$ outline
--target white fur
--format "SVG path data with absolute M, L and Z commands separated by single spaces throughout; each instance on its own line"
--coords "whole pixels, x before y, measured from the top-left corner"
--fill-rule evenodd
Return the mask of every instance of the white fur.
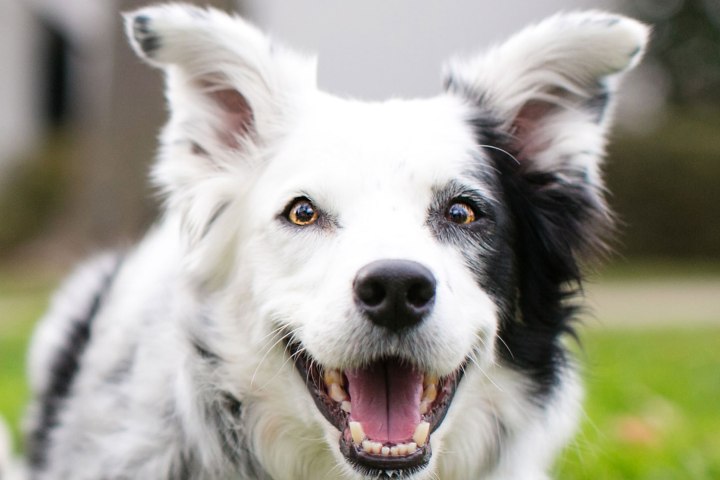
M 92 324 L 92 340 L 82 354 L 80 369 L 59 415 L 47 452 L 50 469 L 37 473 L 36 479 L 173 478 L 178 457 L 195 459 L 189 479 L 268 478 L 276 480 L 329 479 L 362 480 L 338 451 L 339 432 L 322 417 L 283 348 L 279 323 L 324 367 L 349 368 L 379 356 L 412 353 L 419 368 L 444 376 L 456 370 L 469 355 L 473 358 L 445 421 L 431 438 L 434 453 L 428 468 L 406 479 L 544 480 L 555 456 L 573 433 L 581 397 L 579 381 L 570 365 L 560 373 L 559 386 L 541 407 L 533 401 L 528 379 L 499 362 L 494 348 L 499 306 L 479 285 L 464 260 L 462 250 L 436 240 L 425 219 L 436 188 L 456 180 L 478 189 L 492 202 L 497 194 L 468 173 L 476 159 L 476 138 L 467 121 L 474 108 L 459 94 L 444 94 L 432 99 L 365 103 L 328 96 L 315 88 L 314 62 L 274 45 L 256 29 L 237 17 L 172 3 L 127 14 L 128 32 L 139 55 L 165 71 L 171 117 L 161 137 L 161 151 L 152 177 L 167 197 L 165 217 L 138 247 L 127 254 Z M 633 21 L 595 12 L 558 16 L 525 31 L 481 58 L 451 66 L 449 72 L 468 86 L 486 92 L 488 104 L 498 117 L 512 119 L 529 100 L 562 101 L 553 96 L 557 86 L 581 97 L 589 82 L 618 74 L 636 62 L 645 40 L 645 28 Z M 422 261 L 438 280 L 437 301 L 432 314 L 407 338 L 387 336 L 356 312 L 350 286 L 358 269 L 383 257 Z M 33 391 L 40 396 L 48 387 L 48 374 L 54 353 L 114 262 L 105 256 L 77 274 L 54 304 L 35 337 L 30 363 Z M 594 124 L 585 113 L 565 111 L 546 121 L 539 169 L 553 169 L 553 159 L 569 154 L 596 173 L 607 124 Z M 224 391 L 242 401 L 242 417 L 226 429 L 237 429 L 253 459 L 238 467 L 227 460 L 215 425 L 208 422 L 207 411 Z M 289 200 L 307 194 L 320 207 L 338 217 L 341 227 L 322 232 L 289 228 L 276 218 Z M 238 89 L 253 110 L 252 132 L 231 131 L 211 94 L 220 89 Z M 145 16 L 161 42 L 151 56 L 142 48 L 143 32 L 133 31 L 133 20 Z M 200 361 L 189 339 L 200 339 L 222 362 Z M 499 442 L 499 424 L 506 430 L 508 441 Z M 569 134 L 556 131 L 578 121 Z

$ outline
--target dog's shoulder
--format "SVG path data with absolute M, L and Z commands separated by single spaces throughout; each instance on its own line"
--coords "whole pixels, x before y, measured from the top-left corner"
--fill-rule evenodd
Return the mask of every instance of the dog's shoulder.
M 35 463 L 43 461 L 44 444 L 50 427 L 55 424 L 59 406 L 67 396 L 80 367 L 80 359 L 90 339 L 91 328 L 94 320 L 102 309 L 104 301 L 122 264 L 123 254 L 119 252 L 110 252 L 95 257 L 81 265 L 64 283 L 53 298 L 49 311 L 39 322 L 33 337 L 28 361 L 31 387 L 37 400 L 30 417 L 31 435 L 29 442 L 31 461 Z
M 103 300 L 117 275 L 124 256 L 121 252 L 108 252 L 92 258 L 84 263 L 69 276 L 54 295 L 49 310 L 39 323 L 32 340 L 29 362 L 33 391 L 48 394 L 54 382 L 59 383 L 57 377 L 67 377 L 72 375 L 73 366 L 83 346 L 89 339 L 90 327 L 102 306 Z

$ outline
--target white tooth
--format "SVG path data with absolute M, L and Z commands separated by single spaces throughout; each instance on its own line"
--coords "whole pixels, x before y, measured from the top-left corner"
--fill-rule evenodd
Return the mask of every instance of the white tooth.
M 430 403 L 426 400 L 422 400 L 420 403 L 419 409 L 419 413 L 422 415 L 426 414 L 429 410 L 429 407 Z
M 436 385 L 439 381 L 438 377 L 436 375 L 432 374 L 425 374 L 424 379 L 424 387 L 426 387 L 430 385 Z
M 398 456 L 399 452 L 399 448 L 398 446 L 394 446 L 390 448 L 390 455 L 393 456 Z
M 386 446 L 383 446 L 381 450 L 381 454 L 384 456 L 389 456 L 390 452 L 390 448 Z
M 347 401 L 342 401 L 341 404 L 341 409 L 346 412 L 349 413 L 351 413 L 351 402 Z
M 423 392 L 422 399 L 427 401 L 429 404 L 433 402 L 434 402 L 437 397 L 437 388 L 435 384 L 431 384 L 426 386 Z
M 329 384 L 329 395 L 334 401 L 338 402 L 342 402 L 348 399 L 347 393 L 345 391 L 340 385 L 336 383 Z
M 362 447 L 364 451 L 368 453 L 372 453 L 372 442 L 368 440 L 363 440 L 362 443 Z
M 408 454 L 408 445 L 403 443 L 404 444 L 399 444 L 397 447 L 398 455 L 403 456 Z
M 413 440 L 419 447 L 423 447 L 428 439 L 429 433 L 430 424 L 426 421 L 421 421 L 418 425 L 413 435 Z
M 407 444 L 407 453 L 410 454 L 414 453 L 417 449 L 417 445 L 415 442 L 411 442 Z
M 381 443 L 377 442 L 373 442 L 372 449 L 372 453 L 376 454 L 380 454 L 383 446 L 382 445 Z
M 362 441 L 366 438 L 364 431 L 360 422 L 352 421 L 348 423 L 353 441 L 356 445 L 361 445 Z
M 333 384 L 343 385 L 343 377 L 341 373 L 337 370 L 333 369 L 329 369 L 324 371 L 324 379 L 325 383 L 329 386 Z

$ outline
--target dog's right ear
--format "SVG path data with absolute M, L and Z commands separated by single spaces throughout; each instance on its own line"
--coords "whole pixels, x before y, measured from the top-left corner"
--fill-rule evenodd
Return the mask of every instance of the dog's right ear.
M 167 97 L 172 115 L 170 131 L 184 130 L 186 138 L 173 138 L 172 141 L 189 141 L 195 151 L 212 157 L 220 149 L 232 149 L 240 152 L 272 134 L 272 130 L 281 122 L 280 118 L 289 107 L 289 101 L 296 90 L 315 86 L 315 63 L 271 44 L 270 40 L 254 27 L 240 18 L 212 9 L 205 9 L 185 4 L 165 4 L 141 9 L 124 15 L 127 34 L 136 53 L 148 63 L 165 70 L 167 83 Z
M 166 95 L 171 116 L 162 133 L 158 158 L 152 173 L 154 183 L 163 191 L 168 209 L 179 218 L 181 232 L 194 255 L 187 260 L 194 269 L 212 269 L 215 264 L 227 264 L 224 247 L 218 245 L 234 237 L 226 229 L 233 215 L 229 213 L 253 178 L 252 170 L 264 156 L 261 150 L 268 148 L 286 132 L 297 103 L 316 90 L 315 62 L 275 45 L 257 29 L 240 18 L 212 9 L 205 9 L 185 4 L 162 4 L 124 14 L 127 34 L 136 53 L 149 64 L 162 69 L 166 78 Z M 217 257 L 217 262 L 208 260 Z

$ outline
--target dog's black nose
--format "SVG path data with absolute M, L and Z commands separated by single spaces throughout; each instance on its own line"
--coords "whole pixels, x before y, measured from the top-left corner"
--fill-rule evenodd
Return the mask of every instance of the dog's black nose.
M 432 273 L 420 263 L 412 261 L 388 259 L 373 262 L 360 269 L 355 278 L 353 287 L 357 305 L 373 323 L 393 331 L 398 331 L 415 326 L 431 311 L 435 299 L 436 281 Z

